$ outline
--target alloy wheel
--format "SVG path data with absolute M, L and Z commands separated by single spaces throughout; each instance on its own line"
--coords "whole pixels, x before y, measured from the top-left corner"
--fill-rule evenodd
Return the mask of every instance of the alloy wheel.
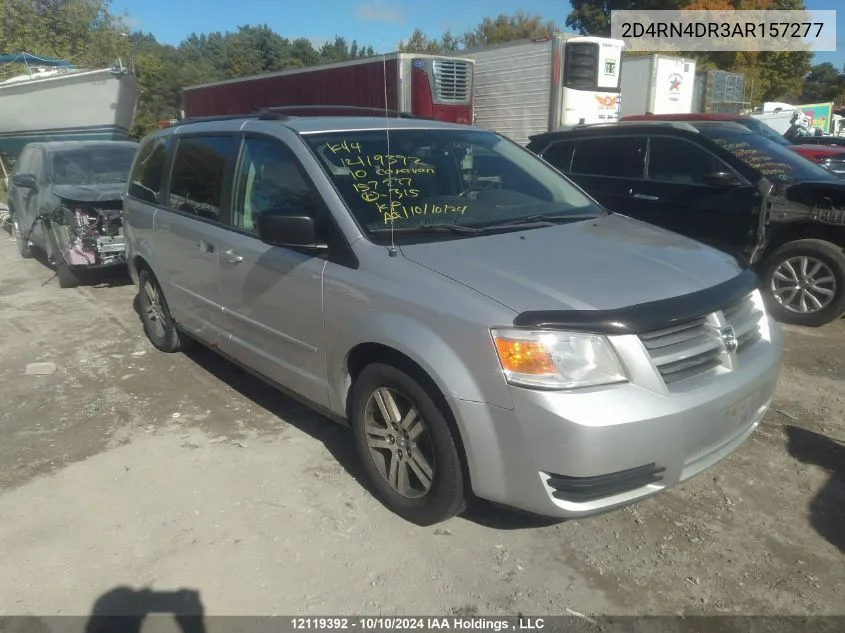
M 822 261 L 813 257 L 803 255 L 786 259 L 775 268 L 771 281 L 772 296 L 788 311 L 805 314 L 817 312 L 828 306 L 836 295 L 837 287 L 835 275 L 828 265 Z
M 164 315 L 159 294 L 157 289 L 154 284 L 148 280 L 144 283 L 143 290 L 146 300 L 146 305 L 144 308 L 146 318 L 149 324 L 153 327 L 155 335 L 160 338 L 164 337 L 166 332 Z
M 431 488 L 435 472 L 434 455 L 429 430 L 418 408 L 396 388 L 380 387 L 369 396 L 365 411 L 365 431 L 367 445 L 376 468 L 391 488 L 404 497 L 414 499 L 424 497 Z

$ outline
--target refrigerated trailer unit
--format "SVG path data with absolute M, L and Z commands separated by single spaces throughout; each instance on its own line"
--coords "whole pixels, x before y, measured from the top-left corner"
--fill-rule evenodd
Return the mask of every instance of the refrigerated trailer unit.
M 463 51 L 456 54 L 475 61 L 475 123 L 500 133 L 523 145 L 527 144 L 530 136 L 564 126 L 586 123 L 612 122 L 617 120 L 622 41 L 607 38 L 557 34 L 552 36 Z
M 625 58 L 621 76 L 622 116 L 650 114 L 686 114 L 693 112 L 693 99 L 695 87 L 696 65 L 694 60 L 677 57 L 655 54 L 646 56 Z
M 473 62 L 465 58 L 401 53 L 394 53 L 350 61 L 289 70 L 183 88 L 183 110 L 186 118 L 225 115 L 251 114 L 268 107 L 313 106 L 347 106 L 385 109 L 451 122 L 471 124 L 473 116 Z

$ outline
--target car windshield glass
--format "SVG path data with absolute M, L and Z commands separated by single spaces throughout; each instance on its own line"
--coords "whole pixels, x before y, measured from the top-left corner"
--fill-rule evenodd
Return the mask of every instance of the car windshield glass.
M 515 230 L 522 222 L 533 227 L 592 218 L 607 213 L 564 177 L 528 151 L 492 132 L 467 127 L 467 129 L 391 129 L 388 136 L 385 130 L 376 130 L 305 134 L 305 138 L 358 222 L 374 241 L 389 239 L 389 228 L 397 229 L 394 238 L 438 239 L 444 236 L 464 237 L 494 230 Z M 444 224 L 480 231 L 442 231 Z M 429 231 L 423 227 L 438 224 L 441 230 Z
M 125 182 L 127 178 L 135 153 L 135 148 L 130 146 L 111 147 L 103 146 L 98 146 L 79 150 L 66 150 L 53 152 L 50 157 L 53 184 L 60 185 L 84 185 L 115 184 Z
M 802 157 L 787 147 L 775 143 L 757 134 L 739 129 L 703 125 L 698 127 L 702 134 L 747 164 L 756 171 L 771 180 L 783 183 L 806 181 L 836 180 L 836 176 Z
M 791 144 L 788 140 L 778 133 L 775 129 L 763 122 L 753 118 L 740 120 L 739 123 L 753 132 L 762 136 L 780 145 L 787 146 Z

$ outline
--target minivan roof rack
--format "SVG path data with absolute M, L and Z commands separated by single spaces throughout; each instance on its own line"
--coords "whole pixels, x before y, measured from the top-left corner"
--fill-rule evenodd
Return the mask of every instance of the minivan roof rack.
M 336 105 L 297 105 L 295 106 L 279 106 L 265 107 L 248 114 L 240 114 L 220 115 L 201 117 L 191 117 L 172 123 L 169 127 L 208 122 L 223 121 L 249 118 L 263 120 L 286 120 L 290 118 L 285 112 L 293 112 L 298 110 L 337 111 L 351 112 L 356 114 L 347 114 L 347 116 L 382 116 L 386 113 L 398 118 L 429 120 L 436 120 L 432 117 L 423 117 L 409 113 L 395 110 L 371 107 Z
M 220 121 L 224 121 L 248 118 L 258 118 L 257 112 L 252 114 L 242 114 L 220 115 L 201 117 L 191 117 L 180 120 L 178 120 L 170 125 L 169 127 L 176 127 L 184 125 Z

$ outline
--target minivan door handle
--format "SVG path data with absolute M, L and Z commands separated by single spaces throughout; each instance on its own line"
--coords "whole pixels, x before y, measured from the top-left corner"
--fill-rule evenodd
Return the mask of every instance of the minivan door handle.
M 654 201 L 659 200 L 659 197 L 645 194 L 634 193 L 632 197 L 643 200 Z
M 239 255 L 231 249 L 228 249 L 222 252 L 222 256 L 228 261 L 232 263 L 239 263 L 243 261 L 243 257 Z

